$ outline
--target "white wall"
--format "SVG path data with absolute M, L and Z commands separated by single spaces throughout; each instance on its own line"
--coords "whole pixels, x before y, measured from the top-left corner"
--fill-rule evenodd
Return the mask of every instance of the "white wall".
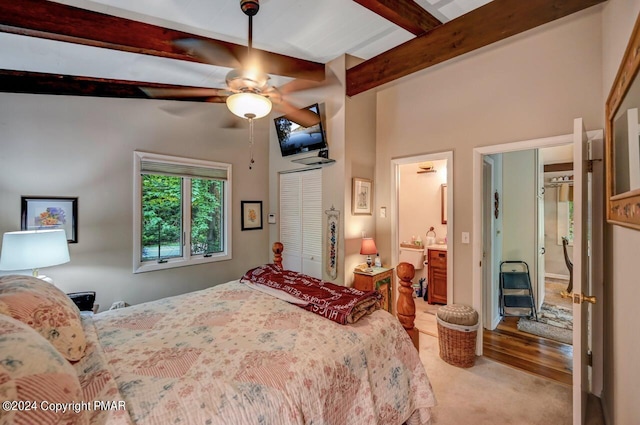
M 267 120 L 256 121 L 255 167 L 249 171 L 248 128 L 223 129 L 231 115 L 224 104 L 203 104 L 147 100 L 13 94 L 1 93 L 0 101 L 0 233 L 20 229 L 20 199 L 21 195 L 78 197 L 78 244 L 69 244 L 71 263 L 42 270 L 65 292 L 95 290 L 102 310 L 118 299 L 133 304 L 199 289 L 241 277 L 248 268 L 267 262 L 270 258 L 267 230 L 240 231 L 240 200 L 262 200 L 265 214 L 269 207 L 268 190 L 268 143 Z M 133 213 L 133 154 L 135 150 L 233 163 L 232 260 L 215 263 L 137 274 L 132 273 L 133 242 L 132 237 Z
M 375 188 L 378 183 L 375 179 L 375 169 L 376 161 L 375 138 L 376 99 L 375 90 L 350 98 L 346 98 L 345 107 L 346 118 L 345 139 L 345 160 L 344 181 L 341 182 L 345 189 L 343 203 L 344 207 L 345 235 L 344 246 L 345 284 L 349 285 L 353 284 L 353 270 L 356 266 L 365 262 L 366 257 L 359 254 L 363 232 L 369 237 L 373 237 L 377 244 L 376 226 L 376 220 L 388 220 L 388 218 L 380 218 L 378 212 L 379 201 L 375 196 Z M 371 215 L 352 215 L 352 195 L 353 187 L 352 182 L 354 177 L 370 179 L 373 185 L 373 206 Z M 346 69 L 356 65 L 360 60 L 351 56 L 346 56 Z M 390 258 L 381 254 L 381 263 L 386 266 L 390 264 Z
M 535 248 L 537 236 L 536 227 L 536 212 L 537 204 L 535 194 L 537 180 L 535 175 L 537 167 L 536 157 L 534 149 L 503 154 L 503 173 L 502 177 L 503 187 L 501 200 L 503 216 L 503 232 L 502 261 L 509 260 L 525 261 L 529 265 L 532 282 L 536 282 L 535 275 L 535 265 L 536 257 Z
M 329 157 L 336 162 L 331 164 L 322 166 L 322 185 L 323 189 L 322 204 L 323 212 L 333 207 L 340 212 L 340 221 L 338 249 L 338 276 L 334 280 L 326 273 L 327 221 L 327 216 L 323 214 L 323 253 L 322 278 L 337 284 L 344 284 L 346 278 L 344 265 L 345 253 L 345 218 L 351 212 L 344 206 L 344 199 L 350 191 L 349 187 L 344 183 L 347 179 L 345 175 L 346 160 L 345 149 L 345 103 L 344 90 L 345 56 L 332 61 L 328 66 L 336 79 L 335 84 L 307 93 L 303 92 L 295 94 L 291 100 L 300 107 L 319 102 L 321 109 L 324 127 L 329 148 Z M 316 155 L 316 153 L 301 154 L 289 157 L 282 157 L 278 144 L 278 140 L 272 120 L 270 122 L 269 196 L 271 207 L 271 212 L 279 213 L 279 173 L 305 169 L 310 167 L 291 162 L 292 159 Z M 278 224 L 269 225 L 269 236 L 271 244 L 279 240 L 279 217 Z M 283 255 L 286 255 L 287 248 L 285 245 Z
M 604 298 L 605 324 L 604 334 L 605 340 L 605 370 L 603 396 L 604 408 L 610 424 L 625 424 L 640 423 L 640 405 L 637 400 L 640 389 L 640 369 L 637 362 L 640 345 L 638 330 L 640 326 L 640 310 L 637 305 L 637 301 L 640 297 L 640 288 L 638 274 L 638 246 L 640 246 L 640 231 L 632 230 L 618 226 L 608 226 L 606 230 Z M 602 55 L 603 80 L 602 87 L 604 101 L 608 95 L 619 66 L 635 22 L 640 12 L 640 0 L 609 0 L 604 7 L 602 17 L 603 32 Z
M 399 218 L 399 225 L 398 229 L 400 241 L 410 241 L 413 236 L 420 237 L 424 244 L 426 240 L 426 232 L 433 226 L 438 240 L 443 240 L 447 235 L 447 224 L 442 224 L 441 213 L 441 185 L 446 183 L 447 169 L 446 159 L 437 161 L 431 161 L 434 165 L 435 173 L 418 173 L 418 164 L 408 164 L 400 165 L 400 180 L 401 188 L 398 199 L 399 206 L 398 210 Z
M 455 235 L 448 234 L 454 245 L 454 299 L 460 303 L 472 304 L 472 244 L 461 244 L 460 232 L 472 232 L 472 152 L 475 147 L 567 134 L 572 131 L 574 118 L 583 116 L 589 129 L 603 128 L 604 107 L 601 90 L 601 7 L 594 7 L 404 78 L 381 89 L 378 93 L 376 167 L 376 196 L 380 203 L 391 203 L 390 160 L 396 158 L 454 150 L 454 217 Z M 381 255 L 390 252 L 392 242 L 390 221 L 378 220 L 376 233 Z

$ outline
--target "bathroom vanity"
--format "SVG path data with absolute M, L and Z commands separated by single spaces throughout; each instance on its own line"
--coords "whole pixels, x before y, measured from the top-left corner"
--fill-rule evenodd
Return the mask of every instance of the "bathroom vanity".
M 428 279 L 428 304 L 447 304 L 447 256 L 446 245 L 442 245 L 442 247 L 434 246 L 427 247 Z

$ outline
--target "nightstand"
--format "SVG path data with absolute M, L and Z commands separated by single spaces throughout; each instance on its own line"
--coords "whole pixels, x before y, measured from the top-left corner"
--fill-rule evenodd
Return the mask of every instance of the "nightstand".
M 368 291 L 377 290 L 382 296 L 381 303 L 381 307 L 390 313 L 393 313 L 393 282 L 394 284 L 393 268 L 377 267 L 373 267 L 373 272 L 366 272 L 358 269 L 354 270 L 354 276 L 353 287 L 363 291 Z

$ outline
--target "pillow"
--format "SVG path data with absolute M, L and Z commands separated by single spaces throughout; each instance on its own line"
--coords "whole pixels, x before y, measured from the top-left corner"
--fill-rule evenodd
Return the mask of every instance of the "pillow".
M 74 368 L 51 344 L 33 329 L 21 322 L 8 316 L 0 314 L 0 401 L 3 407 L 0 416 L 0 424 L 87 424 L 87 417 L 80 404 L 83 400 L 82 389 Z M 54 406 L 68 405 L 67 411 L 55 411 Z M 26 405 L 18 405 L 18 401 L 29 401 Z
M 80 360 L 84 354 L 86 342 L 81 322 L 80 312 L 71 299 L 63 292 L 51 284 L 36 277 L 21 275 L 10 275 L 0 277 L 0 311 L 30 326 L 51 343 L 67 360 L 74 361 Z

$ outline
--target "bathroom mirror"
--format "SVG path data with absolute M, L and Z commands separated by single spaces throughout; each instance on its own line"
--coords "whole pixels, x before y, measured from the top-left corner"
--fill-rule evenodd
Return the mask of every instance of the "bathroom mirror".
M 606 112 L 606 134 L 607 222 L 640 230 L 640 135 L 638 110 L 640 106 L 640 80 L 637 76 L 640 62 L 640 16 L 636 22 L 621 64 L 605 106 Z
M 447 210 L 447 198 L 448 200 L 447 191 L 447 184 L 442 184 L 441 187 L 441 224 L 447 224 L 448 211 Z

